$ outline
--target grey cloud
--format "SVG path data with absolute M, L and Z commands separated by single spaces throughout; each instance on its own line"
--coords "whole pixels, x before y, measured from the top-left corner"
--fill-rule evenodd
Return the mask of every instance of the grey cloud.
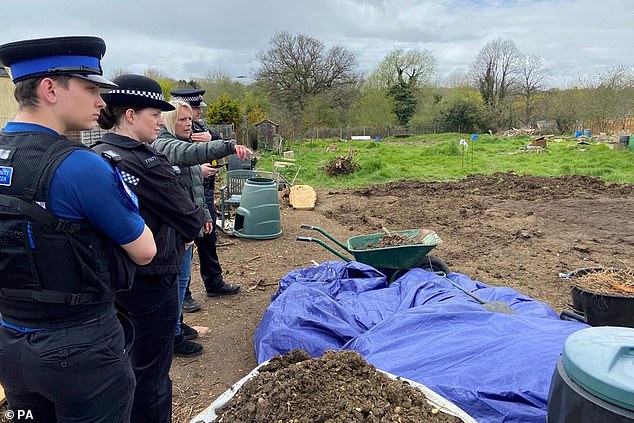
M 439 73 L 446 75 L 467 68 L 487 41 L 499 37 L 513 39 L 523 53 L 540 55 L 551 69 L 555 79 L 564 80 L 574 74 L 624 64 L 631 64 L 631 40 L 634 34 L 634 9 L 629 0 L 602 0 L 599 7 L 594 0 L 362 0 L 324 0 L 317 2 L 290 0 L 249 1 L 190 0 L 184 3 L 137 0 L 112 0 L 106 3 L 72 0 L 53 2 L 46 0 L 24 0 L 3 3 L 3 14 L 9 17 L 0 28 L 0 42 L 46 36 L 88 34 L 101 36 L 107 41 L 108 49 L 104 63 L 106 69 L 136 69 L 140 72 L 149 66 L 157 66 L 170 76 L 180 79 L 203 77 L 211 69 L 224 69 L 229 75 L 249 74 L 257 64 L 256 54 L 267 49 L 272 35 L 281 30 L 309 35 L 323 41 L 327 46 L 342 45 L 356 54 L 362 71 L 369 72 L 393 47 L 428 49 L 434 51 L 439 63 Z

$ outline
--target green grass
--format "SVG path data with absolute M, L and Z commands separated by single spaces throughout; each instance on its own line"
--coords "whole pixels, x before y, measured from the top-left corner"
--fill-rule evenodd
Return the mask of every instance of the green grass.
M 578 174 L 595 176 L 607 181 L 622 183 L 634 183 L 634 151 L 615 151 L 600 143 L 580 145 L 570 137 L 562 137 L 560 141 L 549 141 L 547 150 L 541 153 L 522 151 L 532 141 L 530 136 L 504 137 L 482 135 L 465 150 L 460 144 L 460 139 L 470 140 L 470 135 L 450 133 L 402 138 L 388 138 L 380 141 L 347 141 L 319 140 L 290 143 L 290 149 L 294 151 L 295 161 L 301 168 L 297 182 L 317 187 L 357 187 L 399 180 L 457 180 L 471 174 L 490 174 L 498 172 L 512 172 L 542 176 L 558 176 Z M 323 170 L 329 161 L 339 156 L 346 156 L 351 147 L 354 152 L 354 159 L 360 167 L 353 174 L 335 177 L 328 177 Z M 277 156 L 267 152 L 260 157 L 257 168 L 264 170 L 272 170 L 272 160 L 277 160 Z M 328 146 L 337 146 L 336 152 L 327 151 Z

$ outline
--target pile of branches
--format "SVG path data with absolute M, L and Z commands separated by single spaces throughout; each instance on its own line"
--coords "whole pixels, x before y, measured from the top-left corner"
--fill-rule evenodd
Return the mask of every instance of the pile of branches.
M 498 132 L 497 135 L 508 136 L 506 137 L 511 137 L 519 135 L 535 135 L 536 133 L 536 129 L 528 127 L 518 129 L 513 127 L 512 128 L 507 130 Z
M 335 176 L 352 174 L 358 167 L 358 163 L 353 160 L 354 151 L 351 147 L 348 152 L 347 156 L 340 156 L 333 159 L 325 165 L 325 171 L 328 176 Z

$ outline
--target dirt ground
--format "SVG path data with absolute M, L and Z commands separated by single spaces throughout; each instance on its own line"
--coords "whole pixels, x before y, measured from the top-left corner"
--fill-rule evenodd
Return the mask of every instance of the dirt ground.
M 203 303 L 203 311 L 184 315 L 189 325 L 209 327 L 209 331 L 198 339 L 205 347 L 203 355 L 191 359 L 175 358 L 171 373 L 174 384 L 174 422 L 187 422 L 206 407 L 220 394 L 257 366 L 253 346 L 253 334 L 280 278 L 290 271 L 328 260 L 338 260 L 334 255 L 315 243 L 296 242 L 296 235 L 320 236 L 317 232 L 299 229 L 301 224 L 319 226 L 344 242 L 349 237 L 382 231 L 382 226 L 390 230 L 422 228 L 434 230 L 444 241 L 430 253 L 445 260 L 451 269 L 488 284 L 508 286 L 549 305 L 559 312 L 571 303 L 570 289 L 559 273 L 589 267 L 634 268 L 634 185 L 607 185 L 595 178 L 581 177 L 544 178 L 506 174 L 468 177 L 458 182 L 398 182 L 383 186 L 350 190 L 339 189 L 317 190 L 317 205 L 313 211 L 296 211 L 283 203 L 281 207 L 282 236 L 272 240 L 251 240 L 222 235 L 218 251 L 227 281 L 242 284 L 242 292 L 237 296 L 222 298 L 205 298 L 197 267 L 193 271 L 192 289 L 195 298 Z

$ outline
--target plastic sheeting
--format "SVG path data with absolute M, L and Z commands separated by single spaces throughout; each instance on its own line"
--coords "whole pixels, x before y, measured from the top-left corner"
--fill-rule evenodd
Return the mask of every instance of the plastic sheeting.
M 385 276 L 372 267 L 356 262 L 332 262 L 290 272 L 280 282 L 280 287 L 256 331 L 255 347 L 258 363 L 300 347 L 314 357 L 319 357 L 327 350 L 349 349 L 360 352 L 367 361 L 382 370 L 419 382 L 453 402 L 479 422 L 544 423 L 546 416 L 549 385 L 567 335 L 588 326 L 581 323 L 561 320 L 549 306 L 506 287 L 491 287 L 455 272 L 447 277 L 486 301 L 502 301 L 510 305 L 516 314 L 495 313 L 485 310 L 480 303 L 463 293 L 442 277 L 420 269 L 413 269 L 388 286 Z

